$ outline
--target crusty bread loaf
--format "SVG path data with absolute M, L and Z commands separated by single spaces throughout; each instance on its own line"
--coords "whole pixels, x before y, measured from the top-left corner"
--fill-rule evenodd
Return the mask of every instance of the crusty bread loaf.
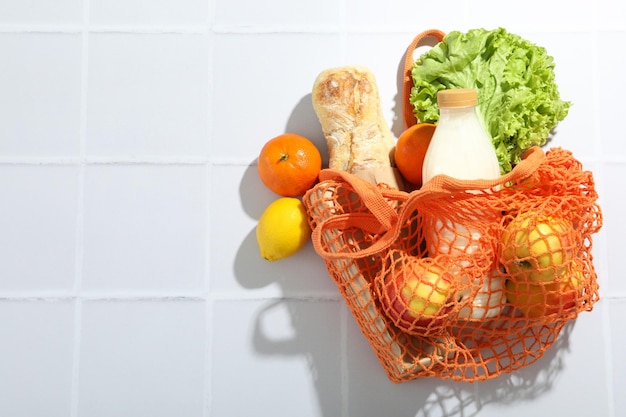
M 357 65 L 326 69 L 319 74 L 314 83 L 312 94 L 313 107 L 320 121 L 329 151 L 329 168 L 340 170 L 363 176 L 375 182 L 392 182 L 391 186 L 397 186 L 392 169 L 392 157 L 395 140 L 383 115 L 378 87 L 374 75 L 367 67 Z M 390 173 L 392 178 L 375 180 L 371 175 L 387 177 Z

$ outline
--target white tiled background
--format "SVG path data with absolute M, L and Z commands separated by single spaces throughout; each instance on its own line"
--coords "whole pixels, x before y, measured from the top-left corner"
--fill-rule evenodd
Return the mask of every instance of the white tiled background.
M 354 0 L 0 0 L 0 417 L 164 417 L 313 416 L 335 417 L 420 416 L 626 416 L 626 327 L 626 293 L 624 257 L 623 178 L 626 173 L 626 130 L 624 124 L 626 7 L 621 0 L 564 3 L 533 0 L 514 5 L 491 0 L 433 2 Z M 357 63 L 369 66 L 377 77 L 388 122 L 397 136 L 402 128 L 398 91 L 402 54 L 414 35 L 426 29 L 461 30 L 501 26 L 546 47 L 555 58 L 561 95 L 575 104 L 566 120 L 560 124 L 553 144 L 567 147 L 595 173 L 606 225 L 593 244 L 602 297 L 593 312 L 583 314 L 541 361 L 515 374 L 482 383 L 462 384 L 432 379 L 394 385 L 388 381 L 310 245 L 293 257 L 273 264 L 260 260 L 254 236 L 255 223 L 265 206 L 277 197 L 261 186 L 254 163 L 263 142 L 288 130 L 310 137 L 326 152 L 309 94 L 315 76 L 326 67 Z

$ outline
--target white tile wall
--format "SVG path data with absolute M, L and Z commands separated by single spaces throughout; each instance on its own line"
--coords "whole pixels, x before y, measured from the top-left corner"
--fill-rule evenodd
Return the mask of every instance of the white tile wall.
M 141 157 L 207 157 L 208 84 L 208 43 L 206 35 L 198 34 L 110 33 L 91 33 L 88 40 L 89 59 L 88 63 L 86 117 L 86 153 L 90 156 L 124 157 L 128 156 Z
M 0 5 L 0 13 L 3 25 L 29 25 L 33 24 L 40 25 L 79 25 L 83 23 L 83 16 L 84 0 L 60 0 L 53 3 L 46 0 L 27 0 L 22 2 L 17 3 L 10 1 L 3 1 Z
M 89 0 L 89 22 L 94 25 L 141 27 L 179 26 L 183 27 L 207 25 L 209 4 L 204 0 L 161 0 L 152 4 L 148 4 L 142 0 Z
M 137 291 L 141 292 L 202 291 L 204 287 L 204 271 L 206 260 L 206 214 L 207 210 L 206 195 L 207 171 L 202 165 L 112 164 L 86 166 L 84 174 L 83 247 L 82 289 L 86 291 Z
M 79 193 L 78 186 L 78 167 L 70 165 L 54 164 L 28 165 L 20 164 L 2 164 L 0 168 L 0 194 L 2 198 L 2 216 L 0 216 L 0 246 L 2 254 L 0 265 L 0 290 L 9 293 L 31 292 L 66 293 L 73 290 L 77 248 L 76 242 L 78 209 L 77 202 Z
M 224 417 L 250 415 L 349 417 L 586 415 L 624 417 L 626 291 L 622 250 L 624 232 L 622 179 L 626 171 L 626 130 L 622 128 L 626 31 L 626 7 L 621 1 L 569 2 L 526 1 L 522 7 L 489 0 L 451 0 L 442 5 L 404 0 L 270 1 L 236 0 L 0 0 L 0 417 L 134 417 L 147 416 Z M 555 58 L 561 95 L 574 103 L 567 120 L 560 124 L 552 145 L 567 147 L 595 174 L 606 225 L 593 242 L 602 298 L 592 312 L 583 314 L 543 359 L 515 374 L 482 383 L 461 384 L 431 379 L 397 385 L 389 382 L 310 244 L 294 257 L 271 264 L 260 259 L 254 233 L 255 224 L 265 206 L 277 197 L 262 186 L 254 163 L 263 142 L 287 130 L 310 137 L 326 155 L 326 147 L 309 98 L 314 76 L 329 66 L 367 64 L 376 74 L 388 123 L 397 136 L 402 132 L 399 92 L 402 56 L 413 36 L 425 29 L 462 30 L 480 26 L 506 28 L 545 46 Z
M 71 415 L 74 365 L 73 356 L 77 353 L 74 347 L 75 307 L 73 301 L 68 299 L 42 299 L 32 300 L 4 299 L 0 304 L 0 329 L 2 329 L 2 342 L 0 346 L 0 415 L 20 417 L 35 416 L 50 416 L 61 417 Z
M 78 415 L 131 417 L 144 415 L 157 416 L 202 416 L 204 405 L 207 339 L 206 308 L 204 300 L 109 300 L 84 301 L 81 310 L 81 337 L 76 395 Z
M 78 156 L 80 136 L 82 53 L 82 39 L 79 34 L 67 33 L 0 32 L 0 49 L 5 57 L 0 68 L 0 89 L 3 98 L 0 102 L 2 146 L 2 157 Z

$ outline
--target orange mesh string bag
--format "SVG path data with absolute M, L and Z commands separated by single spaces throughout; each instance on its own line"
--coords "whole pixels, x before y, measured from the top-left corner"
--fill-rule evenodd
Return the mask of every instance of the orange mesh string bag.
M 406 129 L 414 125 L 418 122 L 413 111 L 413 107 L 409 100 L 413 86 L 412 68 L 414 64 L 413 54 L 416 49 L 422 46 L 428 45 L 431 41 L 440 42 L 444 39 L 445 33 L 436 29 L 430 29 L 422 32 L 415 36 L 406 50 L 403 62 L 403 79 L 402 102 L 402 107 L 404 127 Z
M 536 147 L 527 152 L 523 161 L 510 172 L 497 180 L 461 181 L 442 175 L 434 178 L 418 190 L 407 193 L 380 184 L 374 185 L 348 173 L 327 169 L 320 172 L 320 182 L 303 197 L 313 231 L 312 241 L 355 319 L 391 381 L 400 382 L 426 377 L 434 377 L 469 382 L 493 378 L 505 372 L 512 372 L 537 361 L 556 340 L 564 325 L 584 311 L 590 311 L 599 298 L 597 279 L 592 258 L 592 236 L 602 227 L 602 217 L 591 172 L 585 170 L 569 151 L 557 148 L 546 151 Z

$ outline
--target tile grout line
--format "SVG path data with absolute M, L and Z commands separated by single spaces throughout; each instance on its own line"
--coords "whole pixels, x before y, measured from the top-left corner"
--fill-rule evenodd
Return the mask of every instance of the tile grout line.
M 610 298 L 601 310 L 603 327 L 602 332 L 604 347 L 605 361 L 604 366 L 606 374 L 605 386 L 606 386 L 608 401 L 608 415 L 612 417 L 616 416 L 615 403 L 616 399 L 613 384 L 614 375 L 613 372 L 613 352 L 611 331 L 612 330 L 610 309 L 611 303 Z M 596 183 L 603 183 L 604 177 L 605 167 L 610 161 L 605 160 L 604 152 L 602 144 L 602 130 L 599 126 L 600 116 L 600 96 L 599 89 L 595 88 L 593 94 L 593 103 L 594 137 L 595 135 L 594 148 L 595 158 L 601 162 L 594 173 Z M 593 82 L 594 85 L 599 85 L 600 76 L 599 55 L 598 47 L 600 38 L 597 12 L 598 8 L 593 6 L 592 13 L 592 37 L 593 41 L 591 62 Z M 600 247 L 604 248 L 602 255 L 602 259 L 608 259 L 608 240 L 605 232 L 602 236 L 604 242 Z M 608 261 L 602 268 L 601 273 L 606 273 L 607 280 L 604 282 L 608 285 L 609 274 Z
M 605 362 L 604 366 L 606 374 L 604 382 L 607 390 L 609 417 L 615 416 L 615 395 L 612 382 L 613 380 L 613 354 L 611 332 L 611 321 L 610 306 L 611 304 L 610 299 L 604 306 L 601 311 L 602 317 L 602 337 L 604 345 Z M 602 183 L 604 179 L 604 169 L 608 161 L 604 161 L 604 155 L 602 143 L 602 129 L 598 127 L 600 119 L 600 94 L 597 88 L 593 91 L 593 105 L 594 135 L 595 139 L 594 144 L 594 150 L 595 158 L 602 162 L 595 167 L 594 176 L 596 183 Z M 597 7 L 592 8 L 592 32 L 591 36 L 593 40 L 591 65 L 593 85 L 599 85 L 600 76 L 599 71 L 599 53 L 598 49 L 599 41 L 599 36 L 597 14 Z M 603 258 L 607 259 L 607 242 L 606 233 L 602 235 L 604 244 L 599 247 L 604 248 Z M 605 263 L 600 273 L 606 273 L 607 279 L 606 283 L 608 284 L 608 263 Z M 601 299 L 606 297 L 601 295 Z
M 344 305 L 340 303 L 340 353 L 341 369 L 340 373 L 341 417 L 347 417 L 350 415 L 349 402 L 349 377 L 348 354 L 348 322 L 352 316 Z
M 205 250 L 205 316 L 205 333 L 204 338 L 205 342 L 203 386 L 203 405 L 202 416 L 207 417 L 212 416 L 212 408 L 213 398 L 212 394 L 213 378 L 213 344 L 212 329 L 214 305 L 211 290 L 211 267 L 212 263 L 211 248 L 211 198 L 213 169 L 212 168 L 212 140 L 213 112 L 212 102 L 213 80 L 213 67 L 215 35 L 214 29 L 215 13 L 213 0 L 207 0 L 207 20 L 206 24 L 207 42 L 207 83 L 206 136 L 207 143 L 205 151 L 207 155 L 205 164 L 206 168 L 205 204 L 205 240 L 204 244 Z
M 339 348 L 340 372 L 340 413 L 341 417 L 347 417 L 350 415 L 349 394 L 350 383 L 349 379 L 348 358 L 348 320 L 352 317 L 347 308 L 342 308 L 340 316 L 340 344 Z M 342 60 L 346 62 L 348 54 L 348 40 L 349 34 L 348 9 L 348 5 L 347 0 L 342 0 L 339 4 L 340 23 L 339 34 L 340 49 L 342 53 Z
M 211 29 L 212 33 L 231 34 L 328 34 L 337 33 L 337 31 L 346 32 L 353 34 L 413 34 L 415 30 L 414 26 L 406 25 L 401 26 L 395 25 L 380 25 L 375 27 L 343 24 L 338 25 L 330 24 L 328 25 L 311 25 L 307 26 L 297 25 L 213 25 Z M 207 31 L 206 25 L 90 25 L 87 30 L 88 33 L 158 34 L 174 34 L 205 35 Z M 0 33 L 57 33 L 80 34 L 84 32 L 83 26 L 74 24 L 58 25 L 35 24 L 29 25 L 22 25 L 0 24 Z M 588 29 L 572 27 L 573 28 L 558 28 L 551 31 L 555 33 L 569 32 L 576 33 L 587 33 Z M 619 31 L 621 28 L 607 28 L 606 32 Z M 464 9 L 467 16 L 469 7 L 467 2 Z M 339 11 L 345 15 L 345 4 L 341 4 L 343 10 Z M 533 26 L 529 26 L 526 30 L 532 30 Z
M 82 294 L 77 296 L 73 293 L 38 293 L 26 292 L 22 294 L 17 293 L 11 294 L 0 294 L 0 302 L 11 302 L 15 301 L 24 302 L 65 302 L 75 300 L 86 302 L 100 301 L 115 302 L 135 301 L 139 302 L 144 301 L 172 302 L 203 301 L 208 299 L 212 301 L 239 301 L 243 302 L 260 301 L 287 301 L 316 303 L 343 302 L 344 300 L 340 294 L 300 295 L 281 296 L 277 295 L 252 295 L 248 296 L 221 294 L 194 293 L 160 294 L 143 293 L 129 294 L 114 293 L 92 294 Z M 626 292 L 602 296 L 602 300 L 610 300 L 617 303 L 626 301 Z
M 78 157 L 0 157 L 0 165 L 83 165 L 179 165 L 181 166 L 188 165 L 235 166 L 249 166 L 256 163 L 251 163 L 249 158 L 230 157 L 221 157 L 175 156 L 171 157 L 151 156 L 142 156 L 138 157 L 130 156 L 119 157 L 113 156 L 84 156 Z M 597 157 L 593 156 L 585 159 L 585 163 L 608 165 L 621 165 L 626 164 L 626 155 L 601 155 Z M 601 152 L 598 149 L 593 152 Z
M 77 417 L 79 412 L 79 399 L 80 365 L 82 334 L 82 312 L 83 302 L 80 296 L 82 286 L 84 253 L 84 227 L 85 167 L 87 116 L 87 97 L 89 45 L 89 0 L 83 0 L 82 52 L 81 63 L 81 94 L 80 117 L 80 139 L 79 150 L 77 212 L 76 229 L 76 248 L 74 292 L 75 299 L 74 334 L 71 395 L 70 417 Z
M 4 25 L 0 24 L 0 33 L 34 33 L 49 34 L 53 33 L 68 34 L 98 33 L 125 34 L 178 34 L 203 35 L 207 32 L 205 27 L 192 25 L 184 26 L 148 26 L 134 25 L 130 26 L 120 25 L 90 25 L 86 28 L 85 25 Z
M 212 399 L 211 391 L 213 366 L 212 367 L 213 347 L 212 330 L 213 314 L 213 302 L 214 298 L 211 293 L 211 266 L 212 262 L 211 251 L 211 211 L 210 207 L 211 175 L 212 171 L 210 163 L 206 163 L 206 179 L 207 183 L 205 187 L 205 219 L 206 223 L 205 228 L 205 240 L 204 244 L 205 252 L 205 263 L 204 267 L 205 271 L 204 288 L 205 288 L 203 300 L 205 303 L 205 333 L 204 337 L 205 343 L 204 372 L 203 383 L 204 381 L 203 398 L 203 417 L 211 417 Z
M 615 392 L 613 386 L 613 353 L 611 331 L 611 316 L 610 311 L 611 299 L 620 299 L 619 294 L 616 297 L 601 295 L 601 300 L 606 300 L 600 312 L 602 316 L 602 339 L 604 346 L 604 357 L 605 355 L 604 367 L 606 374 L 604 383 L 607 391 L 608 403 L 608 416 L 613 417 L 616 415 L 615 406 Z M 600 162 L 595 166 L 594 173 L 594 179 L 598 185 L 604 183 L 604 174 L 606 165 L 611 163 L 620 162 L 611 155 L 605 155 L 602 144 L 602 130 L 599 126 L 601 105 L 599 105 L 601 100 L 599 91 L 596 87 L 593 92 L 593 97 L 594 143 L 594 153 L 595 159 Z M 600 76 L 599 55 L 598 47 L 600 38 L 597 11 L 597 7 L 592 8 L 592 29 L 591 36 L 593 40 L 591 66 L 593 85 L 599 85 Z M 599 246 L 603 248 L 602 258 L 607 259 L 608 240 L 605 232 L 602 236 L 603 244 Z M 601 269 L 596 272 L 599 274 L 605 274 L 607 279 L 604 283 L 608 285 L 609 273 L 608 263 L 605 263 Z
M 318 303 L 335 302 L 344 301 L 340 294 L 296 295 L 285 296 L 268 294 L 264 295 L 252 294 L 248 295 L 223 293 L 207 293 L 207 291 L 171 293 L 152 293 L 142 292 L 130 293 L 126 292 L 94 293 L 81 292 L 78 296 L 75 291 L 71 292 L 46 292 L 34 293 L 26 290 L 24 293 L 0 293 L 0 301 L 41 302 L 63 302 L 75 300 L 85 302 L 101 301 L 112 302 L 135 301 L 140 302 L 145 301 L 172 302 L 203 301 L 207 300 L 216 301 L 239 301 L 243 302 L 256 301 L 292 301 Z M 622 301 L 626 299 L 626 293 L 609 298 Z

